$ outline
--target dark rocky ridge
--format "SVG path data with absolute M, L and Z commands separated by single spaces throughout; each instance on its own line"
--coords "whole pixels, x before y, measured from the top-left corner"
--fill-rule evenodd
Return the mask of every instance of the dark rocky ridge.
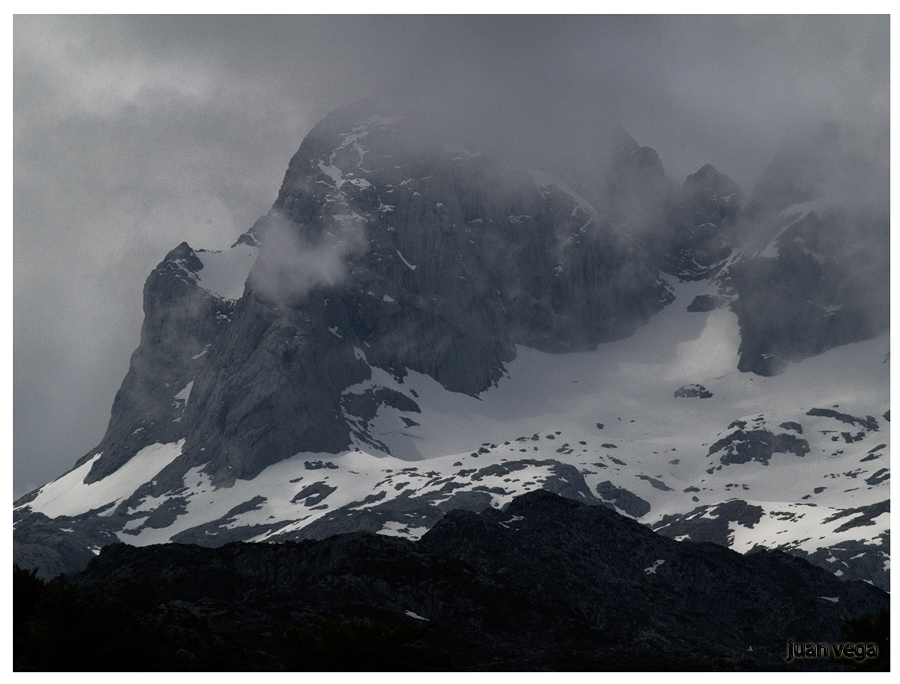
M 811 408 L 806 415 L 815 416 L 830 417 L 845 423 L 852 425 L 858 425 L 869 431 L 878 431 L 879 428 L 877 420 L 872 416 L 868 416 L 861 418 L 836 411 L 832 409 L 816 408 Z
M 104 454 L 92 467 L 84 482 L 98 481 L 116 470 L 147 444 L 177 442 L 183 435 L 182 416 L 185 404 L 173 400 L 173 396 L 199 374 L 209 361 L 203 350 L 222 334 L 233 312 L 233 302 L 219 298 L 197 286 L 195 274 L 203 265 L 186 242 L 182 243 L 168 254 L 147 279 L 143 293 L 144 318 L 140 344 L 131 357 L 129 370 L 113 402 L 109 426 L 100 445 L 76 462 L 76 467 L 98 453 Z
M 502 670 L 589 670 L 700 669 L 705 670 L 840 669 L 847 662 L 828 659 L 784 662 L 788 642 L 840 642 L 840 625 L 851 616 L 872 615 L 889 604 L 887 594 L 862 582 L 844 582 L 802 560 L 775 551 L 743 556 L 714 545 L 675 542 L 603 507 L 587 507 L 544 491 L 516 498 L 506 510 L 450 513 L 417 543 L 359 533 L 335 536 L 323 541 L 276 544 L 232 544 L 216 549 L 171 544 L 141 548 L 107 546 L 85 571 L 68 580 L 81 593 L 101 588 L 108 595 L 137 583 L 152 586 L 159 605 L 133 620 L 152 626 L 161 612 L 168 616 L 155 631 L 156 639 L 178 643 L 177 669 L 199 668 L 210 653 L 230 653 L 229 661 L 253 669 L 373 669 L 382 661 L 357 662 L 352 647 L 335 653 L 342 661 L 315 660 L 317 640 L 283 641 L 291 629 L 313 631 L 323 618 L 343 623 L 346 630 L 363 623 L 393 630 L 417 625 L 391 651 L 388 669 Z M 41 670 L 41 662 L 17 664 Z

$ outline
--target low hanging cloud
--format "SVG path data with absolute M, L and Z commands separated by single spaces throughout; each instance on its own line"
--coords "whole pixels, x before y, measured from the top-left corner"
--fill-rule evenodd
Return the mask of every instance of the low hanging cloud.
M 269 218 L 259 237 L 261 244 L 259 255 L 249 276 L 249 284 L 255 295 L 280 306 L 292 306 L 316 286 L 335 286 L 347 276 L 346 259 L 348 255 L 362 253 L 366 248 L 364 220 L 354 215 L 334 217 L 334 226 L 313 238 L 299 225 L 277 217 Z

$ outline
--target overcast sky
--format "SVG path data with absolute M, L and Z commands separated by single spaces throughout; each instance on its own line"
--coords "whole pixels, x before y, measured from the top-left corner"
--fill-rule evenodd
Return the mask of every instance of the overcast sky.
M 274 203 L 287 163 L 310 128 L 329 111 L 373 93 L 422 94 L 527 149 L 533 140 L 551 146 L 589 131 L 595 122 L 617 120 L 641 144 L 656 148 L 668 175 L 678 182 L 707 162 L 734 178 L 747 192 L 781 142 L 828 118 L 849 121 L 874 134 L 887 132 L 889 19 L 852 17 L 307 17 L 19 17 L 14 18 L 14 496 L 20 495 L 62 474 L 102 439 L 113 399 L 139 340 L 143 280 L 169 250 L 185 240 L 194 248 L 225 249 Z

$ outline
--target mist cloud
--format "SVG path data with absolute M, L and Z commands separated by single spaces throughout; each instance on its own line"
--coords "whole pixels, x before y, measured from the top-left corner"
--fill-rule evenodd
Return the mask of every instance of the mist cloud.
M 366 248 L 364 221 L 353 215 L 340 215 L 336 217 L 334 229 L 324 232 L 314 241 L 301 234 L 301 228 L 293 223 L 276 217 L 268 219 L 261 240 L 260 252 L 249 276 L 249 285 L 256 295 L 279 306 L 292 306 L 316 286 L 332 286 L 341 282 L 347 275 L 345 260 L 348 255 L 362 253 Z

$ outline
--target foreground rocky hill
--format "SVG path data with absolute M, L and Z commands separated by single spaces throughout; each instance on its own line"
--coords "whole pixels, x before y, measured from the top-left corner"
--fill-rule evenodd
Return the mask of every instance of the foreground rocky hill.
M 843 643 L 842 624 L 889 607 L 888 594 L 862 582 L 844 582 L 798 558 L 766 550 L 745 557 L 716 545 L 674 542 L 603 506 L 586 506 L 541 490 L 515 499 L 504 511 L 450 512 L 417 542 L 362 533 L 335 536 L 325 540 L 275 544 L 232 543 L 216 549 L 176 544 L 135 548 L 120 544 L 106 547 L 84 572 L 50 586 L 38 606 L 17 605 L 17 667 L 24 669 L 272 669 L 605 670 L 686 669 L 714 670 L 837 669 L 863 664 L 884 666 L 886 656 L 863 658 L 786 658 L 791 643 Z M 118 615 L 120 650 L 92 641 L 111 625 L 91 627 L 101 633 L 80 633 L 78 601 L 98 600 L 94 610 L 116 595 L 129 615 Z M 68 607 L 52 604 L 53 592 L 69 598 Z M 65 639 L 49 643 L 53 628 Z M 128 644 L 128 634 L 142 638 L 142 644 Z

